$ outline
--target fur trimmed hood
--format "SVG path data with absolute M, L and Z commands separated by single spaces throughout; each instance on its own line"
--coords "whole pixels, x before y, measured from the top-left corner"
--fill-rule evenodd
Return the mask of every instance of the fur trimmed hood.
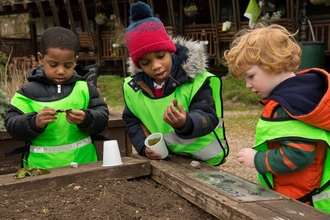
M 193 78 L 195 78 L 196 75 L 205 71 L 208 66 L 207 60 L 207 56 L 205 48 L 203 44 L 201 44 L 197 41 L 187 40 L 186 38 L 178 36 L 178 37 L 171 38 L 176 45 L 177 48 L 178 48 L 177 44 L 187 48 L 189 52 L 184 56 L 188 57 L 184 60 L 180 60 L 178 65 L 181 65 L 183 70 L 184 70 L 188 77 Z M 131 77 L 139 73 L 143 72 L 143 70 L 136 67 L 133 63 L 130 57 L 129 57 L 126 62 L 128 66 L 127 70 Z M 177 49 L 176 54 L 177 54 L 181 57 L 179 49 Z

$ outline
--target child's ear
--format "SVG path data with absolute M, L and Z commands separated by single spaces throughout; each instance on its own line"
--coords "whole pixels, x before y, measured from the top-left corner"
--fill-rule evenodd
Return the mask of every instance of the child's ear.
M 38 61 L 40 65 L 43 65 L 43 56 L 39 51 L 37 54 Z

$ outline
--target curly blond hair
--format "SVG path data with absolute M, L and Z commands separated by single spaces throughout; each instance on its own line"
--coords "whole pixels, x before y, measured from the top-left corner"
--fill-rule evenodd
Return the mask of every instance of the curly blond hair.
M 225 51 L 222 61 L 223 65 L 227 66 L 230 73 L 233 78 L 241 78 L 242 74 L 253 66 L 256 65 L 260 67 L 263 71 L 270 73 L 279 74 L 283 72 L 291 72 L 297 69 L 300 65 L 301 49 L 295 38 L 296 33 L 294 34 L 290 33 L 287 29 L 282 26 L 275 24 L 264 26 L 263 24 L 259 24 L 253 29 L 243 29 L 238 32 L 233 39 L 230 45 L 230 49 Z

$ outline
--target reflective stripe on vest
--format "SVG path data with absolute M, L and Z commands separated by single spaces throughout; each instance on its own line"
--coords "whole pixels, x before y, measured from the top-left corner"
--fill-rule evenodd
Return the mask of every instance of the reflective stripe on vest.
M 328 187 L 318 194 L 312 196 L 313 204 L 314 207 L 330 214 L 330 186 L 328 186 Z M 327 156 L 325 160 L 324 167 L 324 169 L 322 177 L 321 187 L 328 183 L 329 180 L 330 182 L 330 149 L 328 146 L 327 152 Z
M 164 135 L 164 140 L 171 151 L 175 153 L 193 156 L 203 160 L 212 165 L 218 165 L 229 150 L 224 153 L 220 145 L 221 143 L 224 148 L 228 149 L 223 127 L 223 121 L 222 117 L 223 113 L 222 108 L 222 101 L 220 96 L 221 86 L 221 82 L 219 78 L 205 71 L 203 74 L 199 74 L 192 82 L 183 84 L 177 87 L 173 93 L 165 97 L 152 98 L 145 96 L 141 90 L 135 91 L 128 85 L 132 79 L 131 77 L 125 78 L 124 91 L 125 103 L 132 113 L 138 117 L 151 133 L 160 132 Z M 210 78 L 210 83 L 216 107 L 216 111 L 219 118 L 219 124 L 214 131 L 216 135 L 212 132 L 204 136 L 192 139 L 186 140 L 181 139 L 176 136 L 173 128 L 162 120 L 164 111 L 175 97 L 186 112 L 189 112 L 189 106 L 191 101 L 204 83 L 207 78 Z M 220 138 L 220 144 L 218 141 L 216 136 Z
M 323 141 L 330 145 L 330 132 L 321 129 L 307 124 L 298 120 L 271 121 L 260 119 L 257 125 L 255 146 L 257 146 L 253 148 L 258 151 L 264 151 L 268 150 L 267 142 L 275 141 L 279 139 L 287 139 L 294 138 L 297 140 L 298 138 L 313 141 Z M 325 212 L 330 213 L 330 185 L 322 192 L 313 196 L 313 203 L 314 207 Z M 327 156 L 324 165 L 322 179 L 321 183 L 321 187 L 330 180 L 330 149 L 328 145 L 327 152 Z M 257 182 L 268 188 L 266 181 L 264 181 L 263 175 L 259 174 L 258 173 Z M 269 181 L 273 186 L 273 179 L 271 173 L 267 173 L 266 175 Z
M 192 155 L 204 161 L 215 157 L 221 153 L 225 153 L 219 144 L 218 140 L 214 139 L 213 141 L 206 145 L 203 145 L 203 148 L 197 151 L 194 147 L 189 153 L 189 148 L 186 146 L 191 144 L 193 145 L 198 143 L 195 142 L 197 142 L 199 138 L 185 139 L 180 138 L 173 132 L 171 132 L 164 135 L 164 139 L 167 145 L 169 146 L 182 145 L 182 148 L 187 148 L 185 149 L 176 150 L 175 153 L 182 155 L 188 156 Z M 227 142 L 224 140 L 220 140 L 221 144 L 222 145 L 224 149 L 228 149 Z
M 325 199 L 329 199 L 330 197 L 330 191 L 326 191 L 326 192 L 321 193 L 313 196 L 313 202 L 315 203 Z M 330 204 L 329 205 L 330 207 Z
M 33 112 L 38 112 L 45 107 L 63 110 L 70 109 L 87 109 L 89 104 L 89 100 L 90 100 L 88 87 L 86 81 L 77 81 L 71 93 L 67 96 L 59 100 L 51 101 L 39 101 L 33 100 L 16 92 L 11 102 L 11 104 L 21 110 L 25 114 Z M 81 140 L 89 136 L 87 133 L 82 132 L 78 129 L 77 125 L 68 123 L 66 119 L 66 113 L 59 113 L 55 116 L 57 117 L 56 122 L 47 124 L 46 130 L 42 133 L 36 138 L 31 141 L 31 145 L 38 146 L 60 146 L 73 143 Z M 54 86 L 54 90 L 58 88 Z
M 31 141 L 30 153 L 27 159 L 30 167 L 50 168 L 70 165 L 71 162 L 76 162 L 80 164 L 97 161 L 97 156 L 95 146 L 90 140 L 89 134 L 80 131 L 77 125 L 69 123 L 66 119 L 66 113 L 58 113 L 56 121 L 47 125 L 46 130 L 37 137 Z M 87 109 L 90 101 L 90 97 L 88 85 L 85 81 L 77 81 L 71 93 L 67 96 L 61 99 L 53 101 L 39 101 L 33 100 L 21 94 L 16 92 L 11 102 L 12 105 L 19 109 L 25 114 L 33 112 L 38 112 L 45 107 L 63 110 L 70 109 Z M 72 150 L 68 149 L 77 143 L 80 143 L 78 149 L 76 145 Z M 57 93 L 57 87 L 54 85 L 54 93 Z M 60 146 L 64 148 L 56 148 Z
M 52 153 L 63 152 L 71 150 L 75 150 L 75 149 L 83 147 L 88 144 L 91 143 L 91 138 L 89 135 L 89 137 L 71 144 L 64 145 L 60 146 L 54 146 L 50 147 L 36 146 L 31 145 L 30 148 L 30 152 L 39 153 Z

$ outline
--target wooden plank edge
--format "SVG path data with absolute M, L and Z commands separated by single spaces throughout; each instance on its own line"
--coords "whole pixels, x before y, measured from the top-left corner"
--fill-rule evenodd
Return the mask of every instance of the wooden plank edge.
M 43 190 L 60 187 L 70 184 L 87 176 L 89 178 L 111 180 L 117 180 L 132 179 L 140 177 L 147 176 L 151 175 L 151 167 L 149 161 L 143 161 L 136 159 L 128 157 L 123 157 L 122 160 L 123 164 L 118 166 L 104 167 L 102 165 L 102 161 L 92 163 L 84 164 L 79 165 L 78 168 L 65 167 L 50 169 L 51 172 L 49 174 L 41 175 L 30 177 L 26 177 L 22 179 L 14 179 L 14 174 L 0 175 L 0 193 L 3 194 L 17 192 L 26 192 L 32 190 L 34 190 L 39 187 Z
M 148 158 L 135 155 L 133 157 L 149 161 L 152 167 L 152 173 L 151 178 L 158 182 L 202 209 L 207 212 L 220 219 L 290 219 L 294 220 L 309 219 L 324 219 L 329 217 L 329 215 L 314 208 L 287 197 L 282 196 L 283 199 L 276 200 L 244 202 L 237 201 L 227 195 L 207 184 L 197 180 L 188 173 L 193 172 L 212 171 L 216 170 L 220 172 L 220 169 L 203 163 L 202 162 L 200 170 L 195 170 L 190 167 L 190 159 L 180 157 L 171 157 L 164 160 L 149 160 Z

